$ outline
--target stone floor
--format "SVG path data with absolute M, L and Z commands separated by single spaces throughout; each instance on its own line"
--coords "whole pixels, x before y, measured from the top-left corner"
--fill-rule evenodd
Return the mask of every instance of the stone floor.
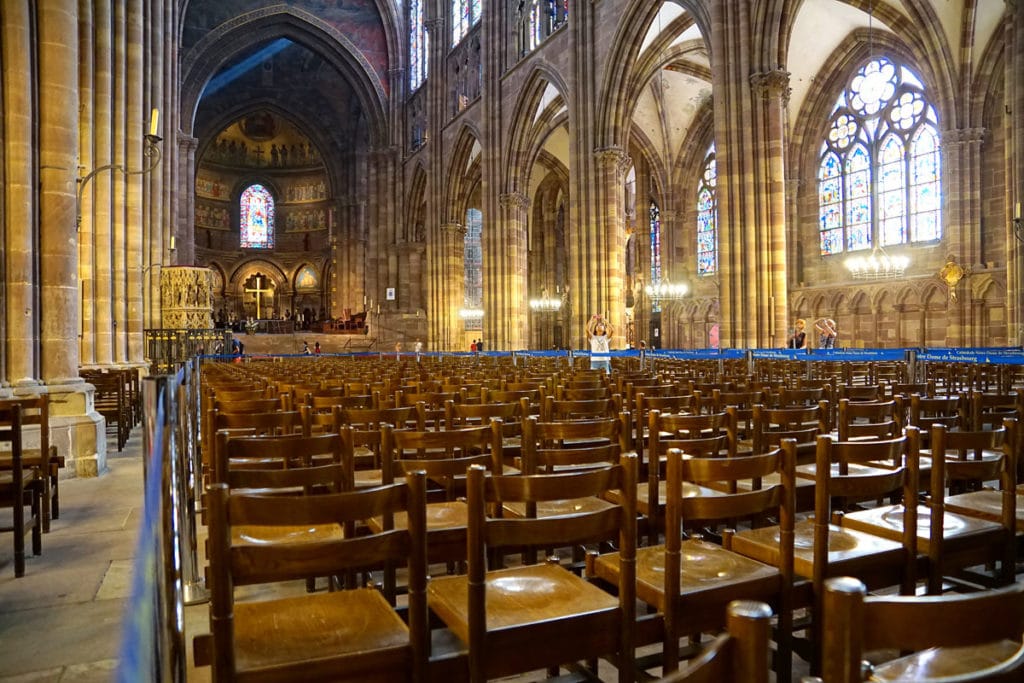
M 117 665 L 122 625 L 130 592 L 143 495 L 141 430 L 137 427 L 123 452 L 108 455 L 108 471 L 98 478 L 61 481 L 61 517 L 43 537 L 42 556 L 28 556 L 25 576 L 16 580 L 13 575 L 13 554 L 10 534 L 0 534 L 0 683 L 89 683 L 113 680 Z M 210 668 L 193 668 L 191 661 L 191 641 L 195 634 L 208 632 L 208 605 L 202 604 L 185 608 L 186 643 L 189 654 L 188 682 L 205 683 L 210 680 Z M 542 680 L 545 672 L 535 672 L 506 680 L 525 683 Z M 614 669 L 602 661 L 601 680 L 616 680 Z M 0 511 L 0 526 L 10 523 L 10 511 Z

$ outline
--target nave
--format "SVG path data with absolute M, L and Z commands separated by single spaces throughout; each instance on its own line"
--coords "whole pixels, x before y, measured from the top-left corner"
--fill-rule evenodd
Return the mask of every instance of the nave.
M 536 372 L 533 383 L 547 386 L 549 382 L 555 386 L 550 390 L 550 400 L 538 400 L 540 426 L 557 424 L 558 411 L 581 411 L 596 408 L 597 403 L 603 402 L 594 396 L 603 390 L 609 395 L 609 401 L 620 419 L 626 412 L 622 410 L 624 403 L 635 409 L 637 414 L 642 414 L 645 400 L 650 400 L 648 411 L 657 415 L 648 416 L 646 440 L 642 422 L 627 422 L 628 429 L 636 429 L 640 425 L 640 430 L 631 435 L 636 438 L 631 445 L 641 444 L 641 450 L 646 453 L 649 464 L 654 462 L 654 454 L 663 454 L 662 441 L 672 440 L 677 447 L 707 449 L 712 442 L 718 450 L 726 449 L 725 458 L 717 452 L 711 460 L 737 464 L 745 458 L 754 457 L 747 454 L 767 449 L 764 444 L 779 438 L 779 429 L 773 430 L 757 423 L 750 423 L 744 427 L 752 430 L 745 434 L 738 429 L 739 393 L 757 393 L 751 414 L 743 416 L 752 420 L 754 415 L 763 415 L 767 410 L 766 405 L 772 405 L 776 420 L 779 414 L 777 412 L 785 409 L 778 404 L 788 400 L 814 402 L 815 396 L 844 394 L 843 398 L 839 398 L 836 413 L 827 410 L 817 417 L 819 431 L 828 432 L 834 426 L 839 430 L 838 433 L 844 433 L 847 439 L 868 438 L 877 443 L 885 442 L 890 446 L 889 456 L 892 456 L 893 429 L 898 428 L 908 434 L 912 433 L 913 425 L 906 426 L 910 420 L 915 421 L 919 428 L 925 427 L 926 411 L 921 402 L 938 391 L 951 391 L 969 381 L 978 383 L 979 388 L 986 381 L 979 378 L 986 375 L 976 370 L 958 374 L 946 368 L 945 375 L 938 372 L 938 368 L 931 369 L 933 377 L 921 387 L 904 386 L 912 383 L 898 381 L 910 378 L 888 375 L 896 368 L 873 368 L 875 383 L 872 384 L 870 374 L 858 374 L 864 369 L 848 369 L 857 382 L 850 385 L 838 385 L 834 394 L 820 386 L 813 388 L 811 378 L 803 378 L 808 386 L 790 387 L 772 383 L 772 380 L 761 377 L 762 388 L 737 387 L 738 375 L 730 379 L 710 376 L 705 368 L 705 376 L 700 376 L 700 371 L 694 365 L 687 368 L 670 368 L 668 365 L 657 374 L 629 372 L 626 368 L 617 368 L 611 378 L 592 375 L 588 370 L 576 367 L 570 371 L 569 369 L 545 369 L 544 372 Z M 234 380 L 247 375 L 251 379 L 261 375 L 265 381 L 261 391 L 272 385 L 279 394 L 269 402 L 281 405 L 282 410 L 274 410 L 274 413 L 290 413 L 283 409 L 295 407 L 286 403 L 294 401 L 296 396 L 306 395 L 297 401 L 307 408 L 317 407 L 323 415 L 325 405 L 332 405 L 331 413 L 335 424 L 339 413 L 351 413 L 352 418 L 358 410 L 400 410 L 406 408 L 401 419 L 410 422 L 402 431 L 414 432 L 422 425 L 424 432 L 464 431 L 470 428 L 449 420 L 470 419 L 475 415 L 477 420 L 483 412 L 482 408 L 489 403 L 485 398 L 491 392 L 494 399 L 511 398 L 511 394 L 502 394 L 503 391 L 533 392 L 547 394 L 548 390 L 537 387 L 525 388 L 525 384 L 529 384 L 526 371 L 513 379 L 514 372 L 507 368 L 501 368 L 506 388 L 490 388 L 484 374 L 499 372 L 500 363 L 497 359 L 492 367 L 487 367 L 487 362 L 477 358 L 462 362 L 472 362 L 473 365 L 461 367 L 460 391 L 452 392 L 455 375 L 454 368 L 444 368 L 444 373 L 438 373 L 443 367 L 437 359 L 438 367 L 425 364 L 423 367 L 404 365 L 392 360 L 389 366 L 379 365 L 379 360 L 367 361 L 372 368 L 365 369 L 379 382 L 392 378 L 401 378 L 399 384 L 407 393 L 417 393 L 412 405 L 389 408 L 380 403 L 390 400 L 400 402 L 402 389 L 396 389 L 392 394 L 394 399 L 383 398 L 377 395 L 378 409 L 362 409 L 354 407 L 356 400 L 345 400 L 352 396 L 368 396 L 371 402 L 374 400 L 370 386 L 373 381 L 347 383 L 354 386 L 347 387 L 349 396 L 343 396 L 344 391 L 331 393 L 331 378 L 336 376 L 332 369 L 333 362 L 341 364 L 342 360 L 336 358 L 309 359 L 304 367 L 300 365 L 301 359 L 273 363 L 275 364 L 261 364 L 255 361 L 242 366 L 216 366 L 208 368 L 208 377 L 231 377 Z M 959 405 L 957 413 L 945 416 L 945 422 L 938 420 L 939 423 L 952 423 L 957 420 L 964 420 L 956 431 L 971 432 L 971 424 L 966 420 L 991 419 L 991 416 L 981 417 L 993 412 L 983 409 L 983 402 L 995 405 L 996 401 L 982 401 L 982 395 L 996 396 L 995 385 L 985 387 L 991 390 L 962 392 L 962 395 L 974 396 L 963 400 L 970 401 L 970 409 L 966 402 Z M 727 436 L 723 439 L 703 437 L 699 445 L 682 443 L 686 440 L 686 430 L 695 428 L 685 425 L 685 418 L 699 418 L 704 426 L 697 427 L 701 432 L 712 428 L 707 419 L 718 412 L 718 408 L 726 409 L 720 412 L 733 417 L 726 427 Z M 692 496 L 686 496 L 691 499 L 707 498 L 711 500 L 725 493 L 711 487 L 703 488 L 706 476 L 693 472 L 681 474 L 681 470 L 687 470 L 678 464 L 674 467 L 670 463 L 666 473 L 657 468 L 659 475 L 668 480 L 670 486 L 680 485 L 678 479 L 682 476 L 685 480 L 681 486 L 686 487 L 692 482 L 701 488 Z M 945 595 L 965 591 L 970 585 L 961 571 L 961 567 L 942 564 L 938 587 Z M 869 413 L 861 410 L 860 418 L 853 420 L 846 426 L 847 432 L 844 432 L 841 415 L 850 418 L 852 404 L 849 397 L 858 393 L 861 398 L 870 393 L 867 389 L 882 392 L 875 396 L 876 400 L 860 401 L 866 404 L 873 403 L 878 410 L 873 415 L 883 415 L 883 420 L 863 417 Z M 52 559 L 49 543 L 46 544 L 42 556 L 30 559 L 26 579 L 4 579 L 8 587 L 19 588 L 18 583 L 27 581 L 40 581 L 46 574 L 46 564 Z M 204 604 L 186 608 L 189 643 L 192 636 L 204 633 L 209 628 L 207 622 L 210 607 Z M 504 434 L 514 441 L 517 437 L 521 451 L 518 463 L 514 457 L 507 462 L 523 467 L 523 462 L 530 457 L 526 455 L 530 450 L 525 444 L 535 439 L 541 441 L 537 426 L 526 426 L 534 424 L 534 421 L 527 420 L 520 435 Z M 914 562 L 916 593 L 925 593 L 934 568 L 928 564 L 932 554 L 919 549 L 918 561 Z M 681 517 L 684 527 L 691 517 L 705 519 L 700 513 L 683 511 L 681 514 L 677 506 L 667 501 L 665 505 L 652 506 L 648 497 L 646 511 L 641 511 L 640 530 L 649 532 L 650 528 L 644 528 L 644 516 L 663 515 L 667 513 L 662 508 L 675 509 L 676 518 Z M 644 641 L 646 631 L 643 626 L 637 629 L 638 655 L 653 654 L 654 666 L 646 669 L 652 677 L 658 674 L 657 658 L 663 648 Z M 83 511 L 75 497 L 74 490 L 65 490 L 65 512 L 53 530 L 59 532 L 63 524 L 70 524 L 68 520 L 76 520 L 75 511 Z M 442 582 L 454 579 L 449 575 L 450 569 L 445 568 L 446 559 L 430 558 L 431 584 L 439 585 Z M 309 595 L 326 594 L 324 579 L 317 582 L 319 590 L 313 594 L 307 594 L 305 581 L 294 582 L 284 590 L 285 594 L 301 598 Z M 901 408 L 897 418 L 895 411 L 885 415 L 885 409 L 894 411 L 897 404 L 902 404 L 905 401 L 889 399 L 897 390 L 914 391 L 909 397 L 911 405 L 915 404 L 915 409 L 905 411 Z M 800 680 L 800 676 L 808 672 L 804 657 L 808 651 L 797 646 L 792 670 L 793 680 Z M 807 579 L 808 575 L 815 572 L 800 568 L 799 545 L 802 538 L 806 542 L 806 538 L 800 536 L 799 525 L 808 521 L 807 511 L 798 504 L 797 526 L 798 526 L 798 563 L 796 564 L 796 573 Z M 441 396 L 432 394 L 454 393 L 461 398 L 462 409 L 455 409 L 455 399 L 449 398 L 449 402 L 439 411 L 436 408 L 428 408 L 428 401 L 435 401 Z M 112 462 L 112 471 L 121 472 L 122 461 L 132 462 L 138 446 L 136 433 L 130 441 L 125 453 L 129 456 L 125 459 L 119 458 Z M 238 389 L 228 389 L 221 383 L 222 396 L 219 399 L 223 404 L 212 408 L 208 405 L 206 415 L 211 416 L 213 411 L 223 411 L 230 400 L 247 400 L 224 393 Z M 332 421 L 315 421 L 311 410 L 298 412 L 305 412 L 307 416 L 300 429 L 312 433 L 314 422 L 320 422 L 317 431 L 331 431 L 326 425 Z M 647 602 L 641 584 L 643 583 L 643 571 L 638 571 L 637 596 L 641 602 L 638 603 L 638 625 L 642 622 L 645 610 L 642 603 Z M 656 532 L 652 542 L 642 538 L 638 555 L 643 556 L 647 547 L 646 555 L 656 554 L 652 549 L 658 541 L 663 541 L 665 535 Z M 691 535 L 689 540 L 684 540 L 684 549 L 688 544 L 698 543 L 709 555 L 713 552 L 710 547 L 717 544 L 713 534 L 700 541 Z M 898 569 L 894 573 L 890 571 L 889 587 L 881 590 L 883 593 L 896 593 L 896 586 L 905 579 Z M 602 662 L 598 672 L 601 680 L 620 680 L 615 669 Z M 210 674 L 209 668 L 189 670 L 189 680 L 205 680 Z M 554 459 L 570 451 L 583 450 L 576 447 L 556 447 L 544 457 Z M 732 540 L 732 551 L 741 551 L 740 541 L 744 536 L 749 537 L 751 532 L 740 529 Z M 715 633 L 719 627 L 709 626 L 710 623 L 690 622 L 696 626 L 690 627 Z M 759 373 L 784 373 L 787 369 L 778 365 L 771 370 L 760 367 Z M 846 540 L 856 535 L 851 531 L 836 531 L 838 540 Z M 999 572 L 990 572 L 986 581 L 991 581 L 993 586 L 1000 582 Z M 978 565 L 973 568 L 983 570 L 987 569 L 988 558 L 974 561 Z M 798 621 L 806 614 L 806 603 L 794 612 Z M 544 673 L 532 672 L 519 680 L 535 680 Z M 303 377 L 302 370 L 312 370 L 319 381 L 311 383 L 308 373 Z M 878 583 L 879 580 L 868 571 L 863 576 L 870 586 L 872 581 Z M 689 462 L 708 459 L 704 457 L 708 452 L 701 454 L 694 452 Z M 345 377 L 351 379 L 356 374 L 352 365 L 345 368 Z M 589 421 L 584 418 L 588 416 L 575 415 L 571 423 L 578 424 Z M 230 477 L 231 473 L 217 472 L 217 465 L 212 468 L 214 477 Z M 942 436 L 945 428 L 932 425 L 931 433 Z M 771 513 L 772 519 L 770 520 L 782 524 L 786 523 L 780 514 L 777 516 Z M 541 462 L 545 450 L 537 448 L 536 464 Z M 506 564 L 512 569 L 520 563 L 512 556 Z M 995 451 L 1000 443 L 996 439 L 985 444 Z M 403 464 L 413 460 L 415 456 L 399 457 L 397 461 Z M 765 490 L 778 486 L 765 477 Z M 616 440 L 616 446 L 629 445 L 628 441 L 617 441 L 617 433 L 611 439 Z M 205 533 L 200 532 L 199 549 L 204 547 Z M 940 447 L 934 439 L 930 445 L 933 454 Z M 711 399 L 700 400 L 701 390 L 712 396 Z M 111 477 L 102 477 L 94 482 L 96 485 L 109 480 Z M 848 430 L 854 426 L 860 431 L 853 437 Z M 688 556 L 684 550 L 683 572 L 687 573 L 686 559 Z M 850 519 L 860 513 L 847 508 Z M 652 408 L 656 404 L 669 414 L 663 416 L 661 411 Z M 253 442 L 273 437 L 249 437 Z M 480 400 L 471 400 L 475 388 Z M 825 401 L 817 400 L 817 409 L 820 410 Z M 280 596 L 280 586 L 274 589 L 273 595 Z M 217 426 L 215 415 L 208 426 Z M 573 560 L 573 553 L 568 553 L 564 559 Z M 990 426 L 987 431 L 994 432 L 1000 428 Z M 865 471 L 871 468 L 865 467 L 859 473 L 862 479 Z M 932 409 L 937 411 L 938 403 L 931 403 Z M 418 445 L 411 443 L 410 448 L 415 452 Z M 738 593 L 737 597 L 758 597 Z M 42 616 L 43 611 L 33 612 L 34 616 Z M 432 531 L 426 533 L 429 545 Z M 671 451 L 665 454 L 672 463 Z M 798 606 L 801 598 L 793 595 Z M 360 467 L 365 477 L 367 475 L 366 468 Z M 110 576 L 114 572 L 114 563 L 111 564 Z M 825 368 L 815 369 L 815 372 L 825 372 Z M 374 581 L 378 581 L 379 574 L 374 573 Z M 650 395 L 649 399 L 640 396 L 645 393 Z M 252 404 L 249 405 L 250 413 L 255 410 Z M 901 455 L 902 446 L 894 454 Z M 527 398 L 526 405 L 531 401 L 523 394 L 520 398 Z M 830 379 L 838 380 L 843 373 Z M 444 380 L 449 380 L 449 386 L 444 386 Z M 231 440 L 246 441 L 246 437 Z M 879 450 L 874 451 L 874 456 L 879 457 Z M 956 553 L 950 553 L 950 563 Z M 392 418 L 397 418 L 399 414 L 391 413 Z M 284 396 L 285 393 L 291 393 L 290 399 Z M 932 470 L 936 469 L 935 461 L 932 462 Z M 847 564 L 846 568 L 854 568 L 855 565 Z M 671 408 L 674 400 L 678 408 Z M 999 565 L 993 561 L 991 569 Z M 746 377 L 745 380 L 751 382 L 753 377 Z M 610 419 L 613 424 L 624 424 Z M 633 458 L 622 458 L 622 463 Z M 458 359 L 449 359 L 450 362 L 459 362 Z M 500 400 L 494 400 L 493 404 L 504 402 Z M 1016 449 L 1007 453 L 1016 455 Z M 684 618 L 690 617 L 685 609 Z M 388 433 L 387 427 L 382 428 L 384 433 Z M 74 481 L 75 484 L 85 483 L 84 481 Z M 684 378 L 684 374 L 689 373 L 689 379 Z M 805 552 L 803 562 L 808 562 Z M 617 454 L 621 458 L 626 451 Z M 856 469 L 854 463 L 850 463 L 851 468 Z M 134 491 L 137 494 L 138 487 L 136 483 Z M 686 510 L 698 510 L 698 508 L 686 508 Z M 718 619 L 724 621 L 724 613 Z M 710 640 L 706 637 L 703 642 L 708 643 Z M 660 490 L 654 481 L 655 490 Z M 19 671 L 28 672 L 33 670 L 25 669 Z M 767 450 L 772 451 L 772 447 L 768 445 Z M 426 467 L 421 461 L 419 467 Z M 622 546 L 616 549 L 622 553 Z M 833 562 L 834 558 L 829 557 L 829 562 Z M 219 448 L 220 440 L 215 440 Z M 600 568 L 596 572 L 600 578 Z M 412 473 L 406 470 L 407 477 Z M 355 485 L 359 485 L 358 479 L 355 480 Z M 780 376 L 777 381 L 784 382 Z M 814 421 L 804 419 L 805 423 Z M 606 500 L 614 502 L 613 497 Z M 783 471 L 782 481 L 786 478 Z M 323 393 L 323 396 L 317 396 L 317 393 Z M 671 434 L 671 440 L 665 436 Z M 241 454 L 232 452 L 232 456 Z M 842 495 L 854 495 L 848 492 Z M 47 542 L 52 536 L 46 536 Z M 863 506 L 874 509 L 874 506 Z M 282 378 L 290 377 L 290 381 Z M 658 399 L 666 399 L 659 403 Z M 251 399 L 251 400 L 266 400 L 266 399 Z M 605 452 L 605 457 L 608 457 L 608 452 Z M 1016 575 L 1016 565 L 1013 568 Z M 759 595 L 769 595 L 762 592 Z M 644 482 L 646 486 L 650 480 Z M 683 631 L 681 635 L 690 631 Z M 456 571 L 462 568 L 457 566 Z M 383 476 L 383 472 L 377 474 Z

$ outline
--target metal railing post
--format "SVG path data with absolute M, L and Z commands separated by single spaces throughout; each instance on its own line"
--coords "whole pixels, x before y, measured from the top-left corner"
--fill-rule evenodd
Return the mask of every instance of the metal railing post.
M 188 605 L 199 604 L 209 600 L 209 594 L 198 568 L 196 516 L 196 503 L 201 485 L 201 463 L 197 469 L 196 426 L 193 395 L 197 389 L 192 372 L 193 361 L 185 361 L 182 371 L 182 380 L 177 387 L 178 399 L 177 404 L 178 412 L 176 448 L 174 454 L 174 460 L 176 488 L 175 513 L 179 534 L 177 539 L 181 562 L 184 604 Z

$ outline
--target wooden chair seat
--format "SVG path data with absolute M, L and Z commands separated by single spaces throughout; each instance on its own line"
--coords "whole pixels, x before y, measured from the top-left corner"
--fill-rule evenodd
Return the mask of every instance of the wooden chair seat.
M 953 676 L 965 676 L 1000 664 L 1022 654 L 1022 643 L 1009 640 L 1004 640 L 993 643 L 974 646 L 935 648 L 931 648 L 874 666 L 872 670 L 872 681 L 927 681 L 933 679 L 947 679 Z
M 343 669 L 348 676 L 354 676 L 363 668 L 368 679 L 382 669 L 394 671 L 410 666 L 409 629 L 379 590 L 365 588 L 251 603 L 239 602 L 234 605 L 234 641 L 236 669 L 241 676 L 248 671 L 264 671 L 287 667 L 287 676 L 298 681 L 308 675 L 303 670 L 307 665 L 311 672 L 322 672 L 332 658 L 356 658 L 345 662 Z M 362 659 L 359 653 L 368 653 Z
M 682 497 L 687 498 L 701 496 L 720 496 L 725 494 L 712 488 L 689 482 L 682 482 Z M 649 494 L 649 487 L 642 485 L 638 487 L 637 498 L 638 512 L 649 517 L 660 514 L 650 507 Z M 658 484 L 658 510 L 663 509 L 667 500 L 668 483 L 662 479 Z M 610 499 L 615 499 L 613 494 Z
M 901 543 L 870 534 L 829 524 L 828 543 L 828 571 L 834 575 L 853 574 L 864 575 L 875 565 L 890 565 L 900 563 L 903 555 L 903 547 Z M 734 551 L 771 565 L 778 565 L 780 534 L 778 525 L 738 531 L 732 538 L 732 547 Z M 814 519 L 805 519 L 794 524 L 794 572 L 809 579 L 814 576 Z
M 593 620 L 594 635 L 607 629 L 609 639 L 613 639 L 618 628 L 619 599 L 562 567 L 551 564 L 537 564 L 486 572 L 486 603 L 488 631 L 534 626 L 549 621 L 564 628 L 566 618 L 579 616 L 580 620 Z M 468 641 L 468 581 L 466 575 L 433 578 L 428 585 L 428 600 L 431 607 L 460 638 Z M 614 639 L 609 646 L 614 649 Z
M 1003 511 L 1003 495 L 1001 491 L 987 489 L 949 496 L 945 500 L 946 511 L 996 522 L 1001 522 Z M 1016 493 L 1016 528 L 1018 532 L 1024 532 L 1024 493 Z
M 306 525 L 254 526 L 250 527 L 238 526 L 232 528 L 232 544 L 304 543 L 338 539 L 344 539 L 344 530 L 339 524 L 331 525 Z
M 779 570 L 766 564 L 725 550 L 720 545 L 697 539 L 688 539 L 681 543 L 681 558 L 680 587 L 687 609 L 696 614 L 701 601 L 719 605 L 723 595 L 733 595 L 740 585 L 746 593 L 763 595 L 777 592 L 781 577 Z M 637 549 L 637 597 L 663 612 L 669 603 L 665 594 L 665 545 L 641 547 Z M 619 571 L 619 555 L 609 554 L 598 558 L 595 564 L 596 576 L 606 580 L 615 580 Z M 714 624 L 706 628 L 712 628 L 722 620 L 722 614 L 716 614 L 713 618 Z
M 436 503 L 429 503 L 426 507 L 426 524 L 428 532 L 449 529 L 460 529 L 464 535 L 468 519 L 468 510 L 464 501 L 445 501 Z M 407 515 L 403 512 L 396 512 L 393 517 L 394 529 L 407 529 Z M 367 521 L 367 526 L 375 533 L 379 533 L 384 530 L 383 517 L 374 517 Z
M 842 519 L 842 527 L 857 530 L 895 540 L 902 538 L 904 514 L 903 505 L 888 505 L 845 513 Z M 944 543 L 955 543 L 959 539 L 967 539 L 974 535 L 998 532 L 1001 528 L 1000 524 L 982 519 L 946 512 L 943 517 L 943 529 Z M 917 512 L 917 545 L 919 552 L 927 554 L 930 547 L 931 508 L 919 504 Z
M 549 517 L 586 512 L 593 512 L 614 507 L 618 503 L 592 496 L 590 497 L 548 501 L 543 501 L 536 503 L 536 517 Z M 523 517 L 527 515 L 525 503 L 517 502 L 510 502 L 503 505 L 504 510 L 513 516 Z
M 880 474 L 885 470 L 891 468 L 876 467 L 859 463 L 848 463 L 848 474 L 852 476 Z M 816 464 L 809 463 L 796 466 L 796 476 L 798 480 L 803 479 L 816 480 L 818 476 Z M 830 471 L 833 476 L 840 474 L 840 463 L 832 463 Z

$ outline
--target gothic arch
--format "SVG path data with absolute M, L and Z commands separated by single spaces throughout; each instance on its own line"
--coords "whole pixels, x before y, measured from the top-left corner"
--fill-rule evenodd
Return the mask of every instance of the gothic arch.
M 406 219 L 402 224 L 405 232 L 403 242 L 422 242 L 426 231 L 426 207 L 427 173 L 423 162 L 420 158 L 416 163 L 412 173 L 407 200 L 405 204 L 406 214 Z
M 226 284 L 225 289 L 235 290 L 242 285 L 247 278 L 258 271 L 273 280 L 276 287 L 290 287 L 290 278 L 277 264 L 262 258 L 250 258 L 238 264 L 229 279 L 230 286 Z
M 478 145 L 479 138 L 468 126 L 464 126 L 458 135 L 451 151 L 451 161 L 447 170 L 447 185 L 444 206 L 444 221 L 453 223 L 464 224 L 468 198 L 475 187 L 479 184 L 481 171 L 479 155 L 472 156 L 474 147 Z
M 640 77 L 637 72 L 637 62 L 643 38 L 664 3 L 660 0 L 649 0 L 641 2 L 633 2 L 621 17 L 606 62 L 612 67 L 606 72 L 598 99 L 602 104 L 595 119 L 597 130 L 597 146 L 601 148 L 617 146 L 621 140 L 629 139 L 627 133 L 632 125 L 632 115 L 635 102 L 624 95 L 633 90 L 632 83 Z M 680 5 L 698 26 L 702 36 L 710 35 L 711 19 L 707 4 L 690 0 L 678 0 L 675 4 Z
M 349 81 L 366 115 L 373 147 L 383 147 L 390 138 L 387 122 L 387 91 L 369 61 L 343 33 L 314 15 L 300 8 L 278 5 L 242 14 L 212 29 L 183 56 L 180 103 L 181 129 L 191 133 L 204 88 L 218 69 L 236 55 L 255 44 L 283 37 L 303 45 L 321 56 Z
M 530 74 L 513 109 L 511 118 L 512 126 L 509 137 L 509 153 L 505 172 L 505 191 L 526 193 L 532 166 L 547 137 L 563 120 L 563 112 L 569 104 L 566 94 L 568 90 L 560 75 L 543 65 L 537 65 Z M 539 110 L 548 87 L 554 88 L 557 94 L 543 110 Z

